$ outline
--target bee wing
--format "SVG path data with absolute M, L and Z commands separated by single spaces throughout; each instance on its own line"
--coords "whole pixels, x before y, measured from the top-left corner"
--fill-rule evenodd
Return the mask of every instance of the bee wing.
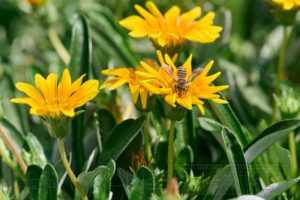
M 177 78 L 174 74 L 174 72 L 171 66 L 166 64 L 162 64 L 162 67 L 164 70 L 165 71 L 169 74 L 174 81 L 177 81 Z
M 187 82 L 191 81 L 201 74 L 203 70 L 203 68 L 197 68 L 193 70 L 192 75 L 188 78 Z

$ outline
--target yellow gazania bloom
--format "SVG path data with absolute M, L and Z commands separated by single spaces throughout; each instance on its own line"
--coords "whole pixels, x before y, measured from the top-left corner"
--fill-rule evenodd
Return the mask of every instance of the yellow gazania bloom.
M 103 70 L 102 73 L 103 74 L 107 76 L 115 76 L 115 77 L 107 81 L 100 86 L 100 89 L 105 89 L 103 88 L 109 87 L 109 90 L 114 90 L 124 85 L 124 84 L 128 84 L 129 85 L 129 89 L 133 99 L 134 103 L 138 103 L 137 102 L 139 95 L 140 97 L 141 102 L 143 110 L 147 108 L 147 102 L 148 96 L 149 96 L 153 95 L 146 89 L 144 87 L 141 83 L 145 80 L 145 78 L 137 75 L 136 72 L 144 72 L 144 69 L 139 66 L 138 66 L 135 72 L 132 68 L 123 68 L 107 70 Z M 154 65 L 151 61 L 147 61 L 149 67 L 153 68 L 155 66 Z
M 221 72 L 218 72 L 212 75 L 208 76 L 207 75 L 213 64 L 213 60 L 208 63 L 200 74 L 190 81 L 187 81 L 192 74 L 192 68 L 191 64 L 192 58 L 191 54 L 182 66 L 186 69 L 186 89 L 183 91 L 178 89 L 178 82 L 172 78 L 170 74 L 165 71 L 161 66 L 158 71 L 154 70 L 146 63 L 141 63 L 144 68 L 148 73 L 146 76 L 152 81 L 143 81 L 143 85 L 151 92 L 155 94 L 161 94 L 165 95 L 165 101 L 172 106 L 175 107 L 179 105 L 187 109 L 191 110 L 193 105 L 196 105 L 201 113 L 204 114 L 204 110 L 203 106 L 204 104 L 203 99 L 207 99 L 217 103 L 224 104 L 228 103 L 227 101 L 220 98 L 220 95 L 216 94 L 218 92 L 226 89 L 230 86 L 226 85 L 216 86 L 210 85 L 214 80 L 221 75 Z M 164 59 L 160 51 L 158 51 L 158 57 L 161 65 L 166 64 L 170 65 L 172 68 L 174 76 L 177 76 L 178 68 L 174 64 L 170 57 L 166 54 Z
M 162 47 L 167 46 L 174 46 L 182 44 L 185 40 L 189 40 L 195 42 L 206 43 L 210 43 L 216 40 L 220 35 L 222 27 L 213 25 L 213 21 L 215 17 L 215 12 L 210 12 L 200 19 L 196 20 L 201 14 L 201 7 L 196 7 L 189 11 L 180 15 L 180 11 L 179 7 L 175 6 L 171 7 L 164 15 L 160 12 L 154 3 L 149 1 L 145 4 L 149 11 L 146 10 L 139 5 L 135 5 L 135 8 L 142 17 L 135 15 L 124 19 L 120 21 L 120 24 L 127 29 L 131 31 L 129 35 L 136 38 L 147 36 L 151 38 L 155 43 Z
M 282 6 L 284 10 L 291 10 L 299 7 L 300 5 L 300 0 L 271 0 L 275 3 Z
M 52 72 L 46 79 L 39 74 L 35 74 L 35 87 L 27 83 L 20 82 L 16 83 L 16 88 L 27 95 L 27 97 L 15 98 L 11 99 L 11 102 L 22 104 L 27 104 L 31 107 L 30 112 L 31 114 L 40 116 L 44 117 L 48 119 L 58 119 L 64 116 L 71 118 L 75 116 L 75 109 L 82 106 L 92 99 L 98 94 L 99 88 L 99 80 L 88 80 L 82 84 L 83 75 L 72 83 L 69 71 L 67 68 L 63 72 L 61 80 L 57 86 L 58 75 Z

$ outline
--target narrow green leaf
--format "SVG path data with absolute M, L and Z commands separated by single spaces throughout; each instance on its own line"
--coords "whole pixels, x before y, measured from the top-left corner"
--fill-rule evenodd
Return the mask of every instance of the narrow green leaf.
M 102 159 L 111 158 L 115 160 L 117 160 L 121 154 L 131 142 L 138 134 L 141 129 L 144 122 L 144 117 L 142 117 L 135 120 L 133 119 L 129 119 L 122 122 L 112 130 L 106 142 L 103 147 L 102 158 Z
M 80 14 L 76 19 L 73 25 L 71 42 L 70 49 L 71 61 L 70 59 L 69 67 L 73 80 L 83 74 L 87 74 L 86 75 L 83 80 L 87 80 L 90 76 L 91 58 L 92 52 L 92 45 L 90 36 L 88 23 L 85 17 Z M 83 149 L 84 149 L 83 144 L 83 136 L 85 131 L 84 120 L 84 114 L 81 114 L 73 119 L 72 124 L 72 145 L 74 160 L 75 173 L 79 173 L 82 169 L 85 163 L 85 159 Z
M 225 167 L 221 169 L 218 173 L 216 173 L 210 182 L 205 199 L 220 200 L 224 196 L 227 191 L 231 186 L 232 182 L 232 175 L 230 172 L 230 167 L 231 166 L 227 165 Z
M 283 137 L 288 135 L 289 133 L 295 129 L 300 126 L 300 120 L 296 119 L 287 119 L 289 120 L 284 120 L 272 125 L 266 129 L 249 144 L 247 146 L 245 149 L 245 156 L 247 163 L 250 163 L 270 146 Z
M 300 181 L 300 177 L 287 181 L 283 181 L 275 183 L 272 184 L 268 186 L 258 193 L 257 192 L 257 196 L 261 197 L 262 198 L 267 200 L 272 199 L 279 195 L 290 188 L 291 187 L 295 185 Z
M 250 192 L 249 177 L 247 166 L 242 149 L 242 148 L 238 141 L 234 135 L 229 129 L 225 128 L 223 128 L 222 132 L 222 136 L 224 141 L 226 154 L 230 164 L 231 169 L 234 179 L 235 188 L 238 195 L 245 194 L 249 194 Z
M 131 174 L 121 168 L 118 168 L 117 172 L 120 179 L 122 183 L 124 189 L 127 196 L 127 198 L 129 198 L 130 192 L 130 185 L 132 181 L 133 177 Z
M 41 199 L 46 200 L 57 200 L 58 182 L 58 178 L 56 172 L 54 168 L 51 164 L 47 164 L 44 169 L 40 178 L 38 195 L 38 199 L 41 200 Z
M 141 167 L 134 176 L 132 182 L 130 190 L 129 200 L 150 200 L 153 192 L 154 192 L 155 184 L 154 177 L 153 173 L 149 169 L 145 167 Z
M 218 104 L 211 102 L 210 103 L 210 104 L 215 112 L 220 121 L 227 127 L 232 130 L 236 137 L 243 147 L 247 145 L 248 141 L 246 134 L 243 130 L 242 126 L 240 122 L 235 114 L 232 110 L 231 106 L 229 104 L 223 105 Z
M 76 18 L 76 19 L 73 25 L 71 41 L 70 50 L 71 59 L 69 64 L 69 68 L 73 79 L 74 79 L 83 74 L 85 74 L 89 76 L 90 67 L 91 65 L 92 45 L 89 32 L 89 28 L 87 20 L 84 16 L 80 15 Z
M 98 200 L 107 199 L 109 198 L 110 191 L 112 178 L 115 172 L 116 166 L 115 162 L 111 159 L 104 167 L 97 176 L 94 181 L 93 190 L 94 200 Z
M 39 186 L 40 177 L 41 177 L 43 170 L 39 166 L 35 165 L 32 165 L 28 166 L 26 174 L 26 184 L 27 186 L 32 199 L 34 200 L 38 200 Z

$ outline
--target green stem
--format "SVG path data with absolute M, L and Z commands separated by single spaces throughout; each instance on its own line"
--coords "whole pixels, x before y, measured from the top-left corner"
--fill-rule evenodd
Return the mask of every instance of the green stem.
M 60 138 L 57 139 L 58 142 L 59 150 L 63 164 L 66 170 L 66 171 L 72 182 L 81 195 L 82 199 L 84 200 L 88 200 L 88 199 L 80 184 L 80 183 L 77 179 L 68 163 L 68 162 L 65 151 L 63 140 Z
M 296 177 L 297 175 L 298 164 L 297 163 L 297 153 L 296 149 L 295 134 L 294 132 L 293 132 L 289 134 L 288 139 L 289 148 L 291 156 L 291 171 L 292 177 Z
M 144 151 L 146 159 L 148 164 L 150 164 L 150 163 L 152 159 L 151 144 L 151 140 L 150 142 L 151 138 L 149 132 L 149 121 L 148 112 L 144 112 L 143 114 L 145 117 L 145 121 L 143 126 L 144 142 Z
M 0 132 L 3 138 L 3 139 L 8 146 L 9 146 L 11 151 L 16 158 L 24 174 L 26 174 L 27 168 L 27 166 L 21 155 L 19 151 L 15 145 L 15 144 L 11 139 L 9 135 L 4 129 L 4 127 L 3 129 L 1 125 L 0 127 Z
M 280 87 L 281 83 L 284 79 L 284 73 L 285 75 L 284 68 L 285 58 L 288 45 L 289 38 L 291 34 L 289 34 L 288 28 L 289 27 L 285 26 L 283 28 L 283 38 L 280 49 L 278 62 L 277 67 L 277 80 L 275 89 L 275 93 L 277 96 L 280 95 Z M 273 103 L 272 121 L 273 123 L 276 119 L 277 107 L 275 100 Z
M 172 120 L 171 123 L 169 133 L 168 150 L 168 180 L 172 179 L 173 177 L 173 167 L 174 157 L 173 159 L 174 155 L 174 137 L 175 125 L 175 121 Z

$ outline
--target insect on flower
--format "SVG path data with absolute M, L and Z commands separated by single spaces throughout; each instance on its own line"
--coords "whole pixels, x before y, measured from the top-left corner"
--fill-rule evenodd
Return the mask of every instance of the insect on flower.
M 176 83 L 174 87 L 177 93 L 181 96 L 186 93 L 186 92 L 188 89 L 188 83 L 195 79 L 196 77 L 200 75 L 203 70 L 203 68 L 197 68 L 193 70 L 192 74 L 188 77 L 187 76 L 187 72 L 185 67 L 183 66 L 178 67 L 177 72 L 177 74 L 175 74 L 171 66 L 167 64 L 163 64 L 162 66 L 163 70 L 167 72 L 173 80 Z

